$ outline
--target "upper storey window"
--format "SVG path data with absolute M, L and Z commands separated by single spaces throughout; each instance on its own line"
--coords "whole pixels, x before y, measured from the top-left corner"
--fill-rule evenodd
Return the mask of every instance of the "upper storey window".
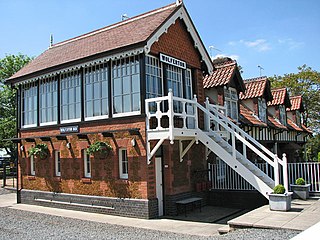
M 238 121 L 238 97 L 236 89 L 232 88 L 226 88 L 224 89 L 225 105 L 226 111 L 226 115 L 234 120 Z
M 79 121 L 81 120 L 81 79 L 80 75 L 78 71 L 72 71 L 74 72 L 63 73 L 61 76 L 61 122 L 63 123 Z
M 113 112 L 114 116 L 121 116 L 139 114 L 140 112 L 140 67 L 138 55 L 130 58 L 121 59 L 113 62 L 112 69 L 113 103 Z
M 282 124 L 286 126 L 287 119 L 286 118 L 286 113 L 285 106 L 283 105 L 279 105 L 279 118 L 281 119 L 279 119 L 281 123 Z
M 301 126 L 302 122 L 302 113 L 301 115 L 300 111 L 296 110 L 296 122 L 298 126 Z
M 37 98 L 38 90 L 37 86 L 35 82 L 31 82 L 33 83 L 28 83 L 22 86 L 21 91 L 21 100 L 22 114 L 21 118 L 22 122 L 22 127 L 33 127 L 37 126 L 37 109 L 38 111 Z
M 85 120 L 100 118 L 104 118 L 108 117 L 109 110 L 108 103 L 109 103 L 108 86 L 109 81 L 108 76 L 108 71 L 107 64 L 102 64 L 89 67 L 84 70 L 85 92 Z
M 160 60 L 154 57 L 148 56 L 146 58 L 146 98 L 152 98 L 159 97 L 163 96 L 163 89 L 162 78 L 161 65 Z
M 258 101 L 258 106 L 259 116 L 260 120 L 261 120 L 266 123 L 267 119 L 266 115 L 267 109 L 266 100 L 263 98 L 259 98 Z
M 49 78 L 41 80 L 40 81 L 39 96 L 40 94 L 40 125 L 46 125 L 53 124 L 57 123 L 57 86 L 58 82 L 56 78 L 52 77 L 54 78 Z

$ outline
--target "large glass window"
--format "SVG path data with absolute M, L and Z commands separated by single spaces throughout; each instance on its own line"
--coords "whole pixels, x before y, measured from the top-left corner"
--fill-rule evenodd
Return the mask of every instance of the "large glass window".
M 266 123 L 267 119 L 267 113 L 266 115 L 267 109 L 266 100 L 263 98 L 259 98 L 258 101 L 258 107 L 259 115 L 259 119 Z
M 182 98 L 183 96 L 183 91 L 182 84 L 183 72 L 182 74 L 183 69 L 170 65 L 166 65 L 165 69 L 166 73 L 167 82 L 168 90 L 171 89 L 174 96 Z M 180 102 L 174 101 L 173 109 L 174 107 L 174 112 L 181 113 L 182 111 L 182 103 Z
M 46 79 L 40 80 L 40 87 L 39 91 L 40 99 L 40 125 L 44 125 L 53 124 L 57 123 L 57 83 L 58 81 L 54 77 Z
M 38 108 L 37 104 L 38 90 L 37 86 L 35 82 L 34 82 L 23 85 L 21 89 L 21 96 L 22 116 L 22 127 L 32 127 L 37 126 L 37 112 Z
M 163 87 L 162 80 L 161 65 L 160 60 L 154 57 L 148 56 L 146 58 L 146 98 L 152 98 L 159 97 L 163 96 Z
M 235 89 L 231 88 L 226 88 L 224 89 L 225 105 L 226 111 L 226 115 L 234 120 L 238 121 L 238 97 L 237 92 Z
M 114 116 L 121 115 L 128 115 L 140 113 L 140 67 L 139 60 L 138 56 L 122 59 L 112 62 L 112 71 L 113 83 L 112 81 L 113 89 L 113 110 Z
M 297 125 L 301 127 L 302 119 L 301 113 L 297 110 L 296 111 L 296 121 Z
M 86 120 L 97 118 L 104 118 L 108 117 L 109 110 L 108 107 L 108 102 L 109 98 L 108 93 L 108 69 L 106 64 L 94 65 L 96 66 L 89 67 L 84 70 L 85 88 L 85 116 Z
M 81 121 L 81 79 L 80 75 L 78 71 L 75 71 L 71 72 L 65 73 L 61 75 L 61 121 L 62 123 L 67 122 Z

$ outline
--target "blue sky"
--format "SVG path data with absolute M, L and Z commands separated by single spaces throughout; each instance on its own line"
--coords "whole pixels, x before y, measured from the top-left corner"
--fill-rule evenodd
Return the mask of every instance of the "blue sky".
M 262 75 L 270 76 L 293 72 L 297 72 L 297 67 L 305 64 L 320 72 L 320 0 L 270 0 L 266 1 L 250 0 L 184 0 L 187 9 L 210 55 L 214 56 L 221 55 L 230 56 L 237 59 L 238 63 L 243 67 L 243 78 L 259 77 L 260 73 L 259 65 L 263 68 Z M 54 34 L 54 42 L 59 42 L 108 25 L 120 21 L 122 13 L 132 16 L 175 2 L 172 0 L 112 0 L 44 0 L 0 0 L 0 21 L 1 25 L 0 32 L 0 58 L 4 58 L 6 54 L 15 54 L 19 52 L 32 56 L 37 56 L 49 46 L 50 34 Z

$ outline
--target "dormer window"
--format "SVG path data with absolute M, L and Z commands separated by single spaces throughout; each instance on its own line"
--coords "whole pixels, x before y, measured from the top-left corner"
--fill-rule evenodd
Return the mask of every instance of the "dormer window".
M 279 118 L 281 119 L 279 119 L 281 123 L 282 124 L 286 126 L 287 119 L 286 118 L 286 112 L 285 107 L 284 105 L 280 105 L 279 108 Z
M 234 120 L 238 121 L 238 95 L 236 89 L 232 88 L 225 88 L 224 91 L 225 105 L 226 111 L 226 115 Z
M 297 109 L 296 112 L 296 124 L 299 126 L 301 126 L 302 120 L 301 122 L 302 118 L 301 114 Z
M 263 98 L 259 98 L 258 100 L 258 104 L 259 118 L 261 121 L 266 122 L 267 116 L 266 118 L 266 113 L 267 109 L 266 100 Z

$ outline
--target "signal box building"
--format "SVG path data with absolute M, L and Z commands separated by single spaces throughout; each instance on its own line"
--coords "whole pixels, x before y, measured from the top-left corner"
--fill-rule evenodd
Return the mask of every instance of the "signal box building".
M 68 40 L 53 45 L 6 81 L 18 90 L 18 137 L 12 140 L 19 144 L 19 189 L 21 193 L 21 202 L 26 203 L 106 213 L 116 215 L 151 218 L 167 214 L 175 214 L 176 210 L 175 201 L 191 194 L 194 190 L 194 171 L 203 171 L 206 167 L 206 160 L 198 157 L 205 151 L 202 145 L 193 145 L 191 150 L 187 152 L 181 164 L 179 157 L 179 142 L 162 141 L 162 145 L 149 155 L 156 142 L 148 138 L 146 130 L 146 106 L 145 99 L 167 96 L 170 89 L 173 96 L 191 100 L 196 94 L 199 102 L 204 102 L 204 97 L 202 80 L 205 73 L 212 71 L 212 63 L 184 5 L 178 2 Z M 98 157 L 88 154 L 86 149 L 98 141 L 105 142 L 112 147 L 108 155 L 103 157 Z M 29 153 L 38 143 L 48 145 L 49 155 L 43 159 Z M 149 103 L 148 108 L 157 107 L 157 102 Z M 174 104 L 175 108 L 181 108 L 180 104 Z M 160 107 L 169 108 L 165 103 Z M 164 117 L 163 122 L 169 122 Z

